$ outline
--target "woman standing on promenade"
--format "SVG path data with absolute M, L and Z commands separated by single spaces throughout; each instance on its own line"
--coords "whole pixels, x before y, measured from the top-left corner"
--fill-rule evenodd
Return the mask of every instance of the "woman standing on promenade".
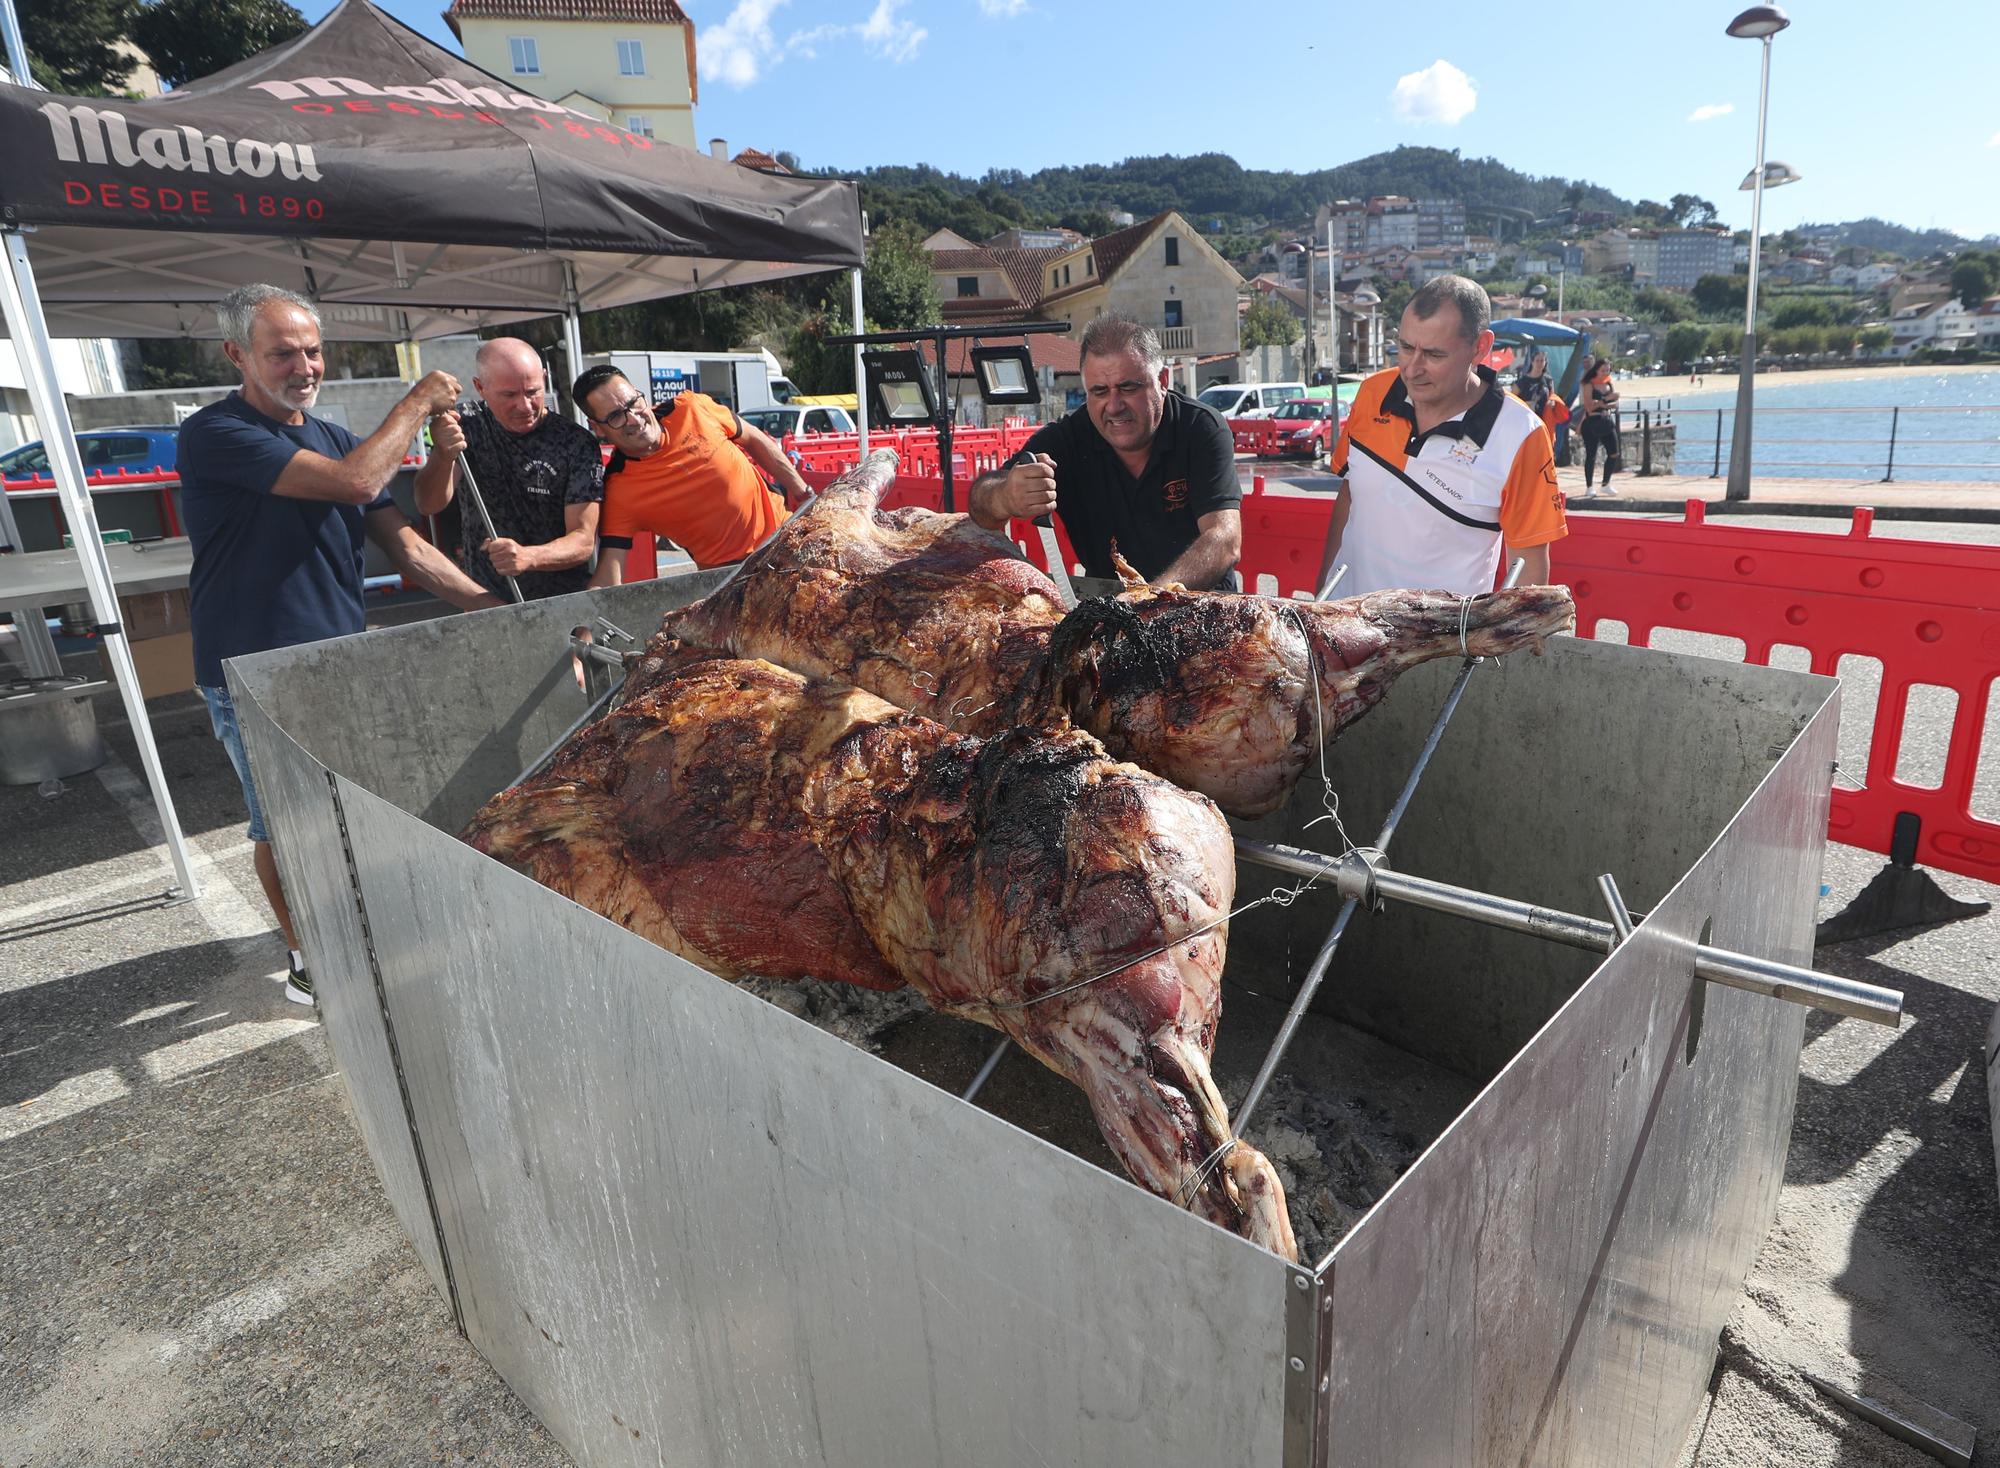
M 1611 366 L 1608 360 L 1594 360 L 1586 366 L 1576 410 L 1582 418 L 1581 430 L 1585 460 L 1585 499 L 1596 497 L 1601 492 L 1591 485 L 1598 449 L 1604 450 L 1604 470 L 1601 493 L 1615 498 L 1617 492 L 1609 487 L 1614 466 L 1618 463 L 1620 446 L 1615 414 L 1619 394 L 1611 382 Z

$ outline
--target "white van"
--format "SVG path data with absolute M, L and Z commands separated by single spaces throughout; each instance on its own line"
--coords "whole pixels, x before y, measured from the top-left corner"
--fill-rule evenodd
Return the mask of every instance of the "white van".
M 1304 382 L 1279 382 L 1258 384 L 1226 383 L 1213 385 L 1199 395 L 1198 401 L 1216 410 L 1225 418 L 1268 416 L 1280 403 L 1307 396 Z

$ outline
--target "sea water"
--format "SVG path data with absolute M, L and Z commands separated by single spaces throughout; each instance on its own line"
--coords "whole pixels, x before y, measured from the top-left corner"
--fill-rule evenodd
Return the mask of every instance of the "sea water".
M 2000 482 L 2000 369 L 1941 372 L 1908 367 L 1845 380 L 1788 379 L 1785 373 L 1762 373 L 1756 378 L 1752 467 L 1758 477 L 1812 477 L 1902 481 Z M 1627 465 L 1639 462 L 1638 411 L 1669 413 L 1676 429 L 1675 473 L 1699 476 L 1715 471 L 1719 425 L 1721 468 L 1726 473 L 1735 414 L 1734 379 L 1704 388 L 1667 387 L 1661 380 L 1640 379 L 1630 385 L 1661 396 L 1626 402 L 1622 424 Z

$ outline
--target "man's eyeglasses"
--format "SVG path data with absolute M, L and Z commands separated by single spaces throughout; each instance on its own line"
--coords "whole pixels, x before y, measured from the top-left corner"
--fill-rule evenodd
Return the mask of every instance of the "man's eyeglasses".
M 635 395 L 597 421 L 611 429 L 623 429 L 638 421 L 635 410 L 643 408 L 645 401 L 642 395 Z

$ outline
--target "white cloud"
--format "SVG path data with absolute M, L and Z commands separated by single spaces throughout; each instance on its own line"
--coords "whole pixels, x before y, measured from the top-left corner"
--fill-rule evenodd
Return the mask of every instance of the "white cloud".
M 852 27 L 836 24 L 824 24 L 796 33 L 787 38 L 786 55 L 796 54 L 807 60 L 817 59 L 817 47 L 821 42 L 836 39 L 849 33 Z
M 909 0 L 878 0 L 866 20 L 858 23 L 824 23 L 793 32 L 780 45 L 770 24 L 775 13 L 790 0 L 739 0 L 724 22 L 703 31 L 699 51 L 701 76 L 741 89 L 752 84 L 789 57 L 815 61 L 823 44 L 858 37 L 872 54 L 897 64 L 915 60 L 928 35 L 927 29 L 896 14 Z M 981 0 L 988 4 L 1025 6 L 1027 0 Z
M 1734 105 L 1729 102 L 1719 104 L 1705 104 L 1696 108 L 1689 114 L 1687 121 L 1695 123 L 1703 122 L 1734 113 Z
M 914 60 L 928 34 L 927 29 L 910 21 L 898 19 L 896 13 L 908 0 L 878 0 L 874 10 L 859 28 L 859 35 L 874 54 L 896 63 L 904 63 Z
M 1392 105 L 1397 116 L 1404 121 L 1456 124 L 1475 109 L 1477 102 L 1477 85 L 1465 72 L 1441 58 L 1426 69 L 1399 77 L 1392 93 Z
M 2000 132 L 1996 132 L 1989 141 L 1988 147 L 2000 147 Z
M 740 89 L 752 85 L 765 70 L 782 58 L 770 25 L 771 16 L 787 0 L 740 0 L 721 23 L 706 28 L 700 36 L 699 67 L 701 77 Z
M 1019 17 L 1028 10 L 1028 0 L 978 0 L 980 11 L 989 18 L 1002 19 L 1011 19 Z

